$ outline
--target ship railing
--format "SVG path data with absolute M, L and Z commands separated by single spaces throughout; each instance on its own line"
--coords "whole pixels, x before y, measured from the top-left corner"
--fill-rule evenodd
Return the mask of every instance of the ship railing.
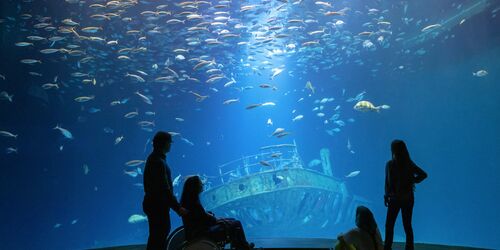
M 303 168 L 303 164 L 298 153 L 296 144 L 294 140 L 293 144 L 282 144 L 266 146 L 260 148 L 260 153 L 245 156 L 218 166 L 219 174 L 218 180 L 220 184 L 224 184 L 233 180 L 241 178 L 249 175 L 282 169 L 293 168 Z

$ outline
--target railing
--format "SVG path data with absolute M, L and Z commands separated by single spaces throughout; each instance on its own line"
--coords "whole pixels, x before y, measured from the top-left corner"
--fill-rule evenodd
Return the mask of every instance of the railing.
M 260 147 L 260 153 L 243 157 L 223 164 L 218 166 L 219 174 L 218 181 L 222 184 L 253 174 L 288 168 L 303 168 L 302 162 L 298 153 L 296 144 L 294 140 L 293 144 L 283 144 Z

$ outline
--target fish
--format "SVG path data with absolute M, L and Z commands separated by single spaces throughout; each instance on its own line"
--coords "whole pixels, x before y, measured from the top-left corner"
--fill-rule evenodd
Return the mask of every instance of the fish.
M 55 130 L 59 130 L 64 137 L 68 139 L 74 139 L 72 133 L 68 130 L 64 128 L 60 127 L 57 123 L 56 127 L 52 128 Z
M 96 33 L 103 30 L 103 28 L 101 27 L 84 27 L 86 28 L 82 28 L 81 31 L 87 33 Z
M 84 175 L 87 175 L 88 174 L 90 170 L 87 164 L 83 164 L 83 167 Z
M 77 72 L 74 72 L 70 74 L 72 75 L 70 76 L 75 77 L 85 77 L 90 75 L 86 73 Z
M 192 70 L 197 70 L 207 66 L 216 64 L 215 59 L 214 59 L 211 61 L 202 60 L 192 68 L 194 69 Z
M 8 131 L 2 131 L 4 130 L 0 131 L 0 136 L 13 138 L 16 139 L 17 139 L 18 135 L 16 135 Z
M 332 6 L 330 3 L 321 1 L 315 1 L 315 4 L 318 5 L 325 7 L 327 7 L 331 8 Z
M 62 20 L 62 23 L 70 26 L 76 26 L 80 24 L 76 22 L 75 22 L 69 18 L 67 19 Z
M 269 156 L 272 158 L 280 158 L 282 155 L 282 153 L 274 153 Z
M 265 161 L 261 160 L 263 161 L 258 162 L 262 165 L 268 167 L 272 167 L 272 166 L 269 162 Z
M 471 73 L 473 74 L 473 76 L 479 77 L 483 77 L 488 75 L 488 72 L 485 70 L 479 70 L 476 72 Z
M 33 59 L 23 59 L 19 62 L 26 64 L 32 65 L 38 63 L 40 63 L 41 65 L 42 61 L 41 60 Z
M 74 99 L 77 102 L 87 102 L 94 99 L 96 97 L 93 95 L 91 96 L 81 96 Z
M 144 102 L 150 105 L 152 105 L 152 102 L 150 98 L 144 95 L 137 91 L 134 93 L 139 96 Z
M 352 154 L 356 153 L 352 150 L 352 145 L 349 138 L 347 140 L 347 148 L 350 153 Z
M 116 145 L 120 143 L 124 138 L 124 136 L 120 136 L 116 138 L 114 142 L 114 145 Z
M 262 102 L 260 106 L 275 106 L 277 105 L 273 102 L 264 102 L 263 104 Z
M 127 113 L 123 116 L 126 118 L 132 118 L 138 115 L 139 114 L 138 111 L 134 111 Z
M 274 132 L 270 135 L 270 137 L 273 136 L 275 136 L 279 134 L 284 132 L 286 130 L 283 128 L 276 128 Z
M 224 101 L 223 103 L 224 105 L 228 105 L 234 103 L 239 102 L 239 98 L 235 98 L 237 99 L 229 99 Z
M 356 176 L 359 175 L 361 171 L 354 171 L 345 176 L 347 178 L 351 178 Z
M 13 100 L 13 96 L 15 95 L 9 95 L 6 91 L 2 91 L 1 93 L 0 91 L 0 100 L 6 100 L 10 102 L 14 101 Z
M 282 132 L 284 133 L 280 133 L 276 135 L 277 138 L 281 138 L 286 136 L 292 133 L 288 132 Z
M 16 154 L 18 153 L 18 149 L 13 147 L 8 147 L 8 149 L 7 147 L 5 151 L 6 153 L 7 154 L 16 153 Z
M 313 95 L 315 92 L 315 88 L 313 87 L 311 82 L 309 81 L 307 81 L 305 87 L 305 88 L 310 90 Z
M 138 82 L 145 82 L 145 79 L 140 76 L 135 74 L 131 74 L 127 72 L 125 76 L 125 77 L 129 77 Z
M 272 126 L 273 124 L 272 120 L 271 119 L 270 117 L 269 119 L 268 119 L 266 124 L 269 126 Z
M 129 160 L 131 161 L 127 161 L 125 164 L 126 166 L 135 167 L 140 165 L 146 162 L 143 160 Z
M 211 78 L 210 78 L 205 82 L 208 83 L 212 83 L 221 79 L 223 79 L 226 77 L 222 76 L 216 76 Z
M 194 146 L 194 143 L 188 140 L 187 138 L 181 137 L 181 140 L 187 144 L 191 146 Z
M 439 24 L 431 24 L 433 25 L 429 25 L 425 27 L 420 31 L 425 32 L 433 31 L 441 27 L 441 25 Z
M 362 92 L 356 95 L 355 97 L 349 98 L 346 100 L 347 102 L 360 101 L 364 98 L 364 96 L 366 93 L 366 91 L 362 91 Z
M 192 94 L 196 97 L 196 101 L 199 102 L 201 102 L 205 100 L 205 99 L 209 97 L 208 95 L 204 96 L 192 91 L 190 91 L 188 92 Z
M 262 106 L 262 104 L 260 103 L 256 104 L 252 104 L 247 106 L 246 108 L 247 110 L 254 109 L 254 108 Z
M 172 184 L 174 187 L 179 185 L 180 183 L 181 178 L 181 174 L 177 175 L 179 176 L 176 176 L 172 182 Z
M 129 176 L 134 178 L 138 176 L 139 174 L 136 170 L 132 170 L 128 171 L 129 170 L 124 170 L 124 174 L 129 175 Z
M 233 78 L 231 78 L 231 80 L 223 85 L 225 87 L 229 87 L 233 85 L 235 82 L 236 84 L 236 80 Z
M 147 221 L 147 216 L 136 214 L 131 215 L 128 219 L 128 223 L 134 224 L 143 222 Z
M 30 46 L 34 46 L 34 44 L 29 42 L 19 42 L 15 43 L 15 46 L 22 47 Z
M 118 45 L 118 40 L 111 40 L 109 41 L 105 44 L 110 45 L 114 46 L 112 45 Z
M 284 68 L 273 68 L 272 71 L 271 80 L 274 80 L 275 77 L 281 74 L 284 70 Z
M 43 54 L 51 54 L 62 51 L 59 49 L 54 49 L 48 48 L 50 49 L 43 49 L 39 51 Z
M 356 103 L 354 107 L 353 107 L 355 110 L 363 112 L 372 111 L 380 112 L 381 109 L 389 109 L 390 107 L 391 106 L 384 104 L 385 105 L 375 106 L 370 102 L 368 101 L 358 101 L 360 102 Z
M 27 39 L 33 41 L 38 41 L 47 40 L 46 38 L 38 36 L 28 36 Z
M 304 118 L 304 115 L 298 115 L 292 119 L 293 122 L 301 120 Z
M 53 84 L 54 83 L 45 83 L 47 84 L 43 84 L 41 87 L 46 90 L 51 89 L 59 89 L 59 87 L 57 83 Z

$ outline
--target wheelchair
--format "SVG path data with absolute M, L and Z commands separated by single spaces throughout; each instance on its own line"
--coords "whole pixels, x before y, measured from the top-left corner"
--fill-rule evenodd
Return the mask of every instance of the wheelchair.
M 166 250 L 221 250 L 225 249 L 225 245 L 229 243 L 229 239 L 227 238 L 223 241 L 217 242 L 213 240 L 206 237 L 195 239 L 191 241 L 186 241 L 185 236 L 185 231 L 184 226 L 180 226 L 173 231 L 167 238 L 167 246 Z

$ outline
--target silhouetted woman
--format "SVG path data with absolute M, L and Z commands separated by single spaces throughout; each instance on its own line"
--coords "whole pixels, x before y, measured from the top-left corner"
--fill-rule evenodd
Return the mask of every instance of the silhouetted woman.
M 383 248 L 382 240 L 381 235 L 376 222 L 372 213 L 367 207 L 362 206 L 358 206 L 356 210 L 356 228 L 352 229 L 346 233 L 338 236 L 338 243 L 335 249 L 338 250 L 356 249 L 359 250 L 382 250 Z
M 412 161 L 406 146 L 402 140 L 394 140 L 391 145 L 392 156 L 392 160 L 388 161 L 386 165 L 385 190 L 384 203 L 388 208 L 385 228 L 386 228 L 384 249 L 388 250 L 392 249 L 394 229 L 395 222 L 399 212 L 401 209 L 403 223 L 406 236 L 406 243 L 405 250 L 414 250 L 414 242 L 412 226 L 411 222 L 412 218 L 412 212 L 414 204 L 414 184 L 423 181 L 428 175 Z
M 181 199 L 181 205 L 189 211 L 187 215 L 182 217 L 183 222 L 185 229 L 186 240 L 190 240 L 202 237 L 207 237 L 217 241 L 221 241 L 229 237 L 231 243 L 231 247 L 240 250 L 252 249 L 253 244 L 250 245 L 246 240 L 242 225 L 238 220 L 227 218 L 216 218 L 213 213 L 207 213 L 204 209 L 200 202 L 199 195 L 203 190 L 203 185 L 199 176 L 190 176 L 185 181 Z

